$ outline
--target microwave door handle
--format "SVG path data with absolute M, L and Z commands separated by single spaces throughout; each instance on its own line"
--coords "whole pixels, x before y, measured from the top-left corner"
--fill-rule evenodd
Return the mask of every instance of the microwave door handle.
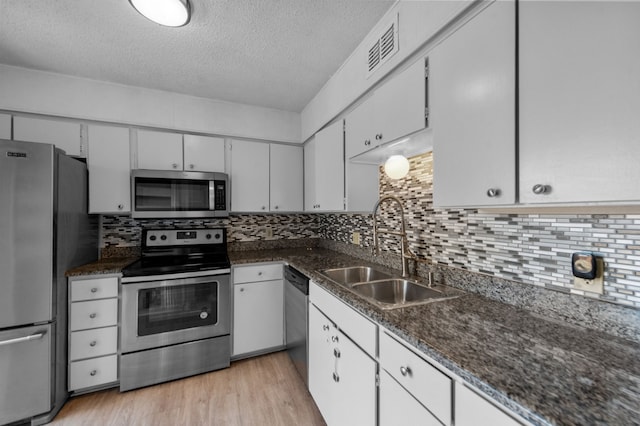
M 213 211 L 214 209 L 215 211 L 215 198 L 216 194 L 215 187 L 215 180 L 210 180 L 209 183 L 209 210 Z

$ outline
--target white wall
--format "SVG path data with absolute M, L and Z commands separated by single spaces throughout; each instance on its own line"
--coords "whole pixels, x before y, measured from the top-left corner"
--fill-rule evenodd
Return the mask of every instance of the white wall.
M 449 1 L 400 1 L 389 10 L 340 68 L 301 112 L 301 135 L 303 140 L 307 139 L 351 104 L 382 78 L 429 41 L 436 32 L 473 2 L 473 0 L 453 0 Z M 367 79 L 366 69 L 368 50 L 373 41 L 380 35 L 380 30 L 387 25 L 396 14 L 398 14 L 398 31 L 399 51 Z
M 190 96 L 155 90 L 32 70 L 0 64 L 0 109 L 127 124 L 238 137 L 300 143 L 300 114 L 291 112 Z

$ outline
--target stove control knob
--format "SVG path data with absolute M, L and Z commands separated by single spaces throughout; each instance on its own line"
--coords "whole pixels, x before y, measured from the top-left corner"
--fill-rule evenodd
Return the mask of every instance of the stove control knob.
M 206 233 L 206 239 L 208 239 L 208 240 L 212 238 L 212 235 L 208 233 L 207 235 Z
M 216 235 L 215 233 L 215 239 L 220 239 L 221 237 L 221 235 L 217 233 Z
M 148 238 L 152 241 L 154 241 L 158 238 L 154 235 L 153 235 Z
M 165 235 L 161 235 L 160 239 L 163 241 L 167 240 L 167 236 Z

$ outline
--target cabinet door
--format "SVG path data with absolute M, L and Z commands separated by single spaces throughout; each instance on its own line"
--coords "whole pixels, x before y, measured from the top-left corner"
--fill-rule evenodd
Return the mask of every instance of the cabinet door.
M 284 345 L 284 284 L 283 279 L 245 284 L 235 284 L 234 289 L 234 313 L 233 336 L 233 355 L 235 356 Z
M 57 147 L 65 151 L 67 155 L 74 156 L 83 156 L 85 155 L 82 145 L 81 124 L 77 122 L 25 117 L 16 116 L 13 120 L 13 136 L 15 141 L 22 141 L 53 144 Z
M 498 408 L 477 394 L 460 383 L 456 383 L 455 388 L 455 422 L 456 426 L 470 426 L 481 425 L 504 426 L 517 426 L 521 424 L 513 419 Z
M 374 137 L 378 143 L 385 143 L 425 128 L 425 110 L 426 92 L 425 59 L 419 59 L 415 63 L 380 87 L 374 94 L 377 110 L 375 114 L 375 123 L 376 133 Z
M 218 172 L 225 172 L 225 150 L 223 138 L 194 135 L 189 135 L 185 134 L 183 137 L 184 161 L 184 169 L 191 171 Z
M 112 127 L 96 125 L 89 125 L 87 130 L 88 136 L 88 155 L 87 162 L 89 177 L 89 213 L 130 213 L 130 158 L 129 129 L 120 127 Z
M 377 124 L 375 115 L 376 111 L 376 101 L 375 94 L 365 100 L 346 117 L 345 124 L 345 156 L 347 160 L 361 153 L 376 147 L 380 143 L 375 138 Z
M 0 139 L 4 139 L 9 140 L 11 139 L 11 115 L 5 114 L 0 114 Z
M 640 85 L 638 81 L 640 73 L 640 3 L 636 2 L 520 2 L 519 15 L 520 129 L 520 202 L 525 203 L 554 203 L 640 200 L 639 136 L 640 132 Z
M 269 205 L 269 145 L 265 143 L 233 140 L 231 144 L 231 174 L 230 178 L 231 192 L 231 210 L 235 212 L 267 212 Z
M 429 59 L 432 100 L 431 105 L 432 124 L 434 135 L 434 206 L 477 206 L 514 204 L 516 195 L 515 84 L 515 3 L 510 1 L 494 3 L 457 31 L 431 52 Z
M 328 425 L 338 424 L 332 414 L 335 400 L 334 391 L 336 383 L 333 377 L 334 369 L 334 359 L 331 337 L 335 335 L 337 331 L 333 325 L 314 305 L 310 303 L 308 313 L 309 317 L 308 322 L 308 381 L 309 390 L 317 406 Z
M 182 134 L 141 130 L 137 130 L 137 168 L 142 169 L 171 170 L 183 170 Z
M 339 211 L 344 210 L 344 141 L 343 122 L 339 121 L 316 133 L 315 140 L 315 203 L 316 207 L 315 211 Z
M 270 146 L 270 211 L 298 212 L 303 210 L 303 148 L 299 146 L 272 144 Z
M 315 158 L 316 144 L 315 135 L 309 142 L 305 144 L 304 149 L 304 210 L 308 212 L 315 210 L 316 202 L 316 183 L 315 179 L 316 169 Z
M 380 411 L 379 426 L 393 426 L 398 424 L 398 415 L 401 413 L 403 424 L 410 425 L 441 426 L 442 424 L 422 405 L 406 390 L 401 386 L 385 371 L 380 370 L 380 398 L 379 396 Z

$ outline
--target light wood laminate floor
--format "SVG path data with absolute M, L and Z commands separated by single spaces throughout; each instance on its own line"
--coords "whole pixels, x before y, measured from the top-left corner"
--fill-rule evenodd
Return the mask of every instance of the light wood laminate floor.
M 285 352 L 278 352 L 232 363 L 230 368 L 123 393 L 112 389 L 74 397 L 67 402 L 51 424 L 56 426 L 143 425 L 297 425 L 326 425 L 305 386 Z

